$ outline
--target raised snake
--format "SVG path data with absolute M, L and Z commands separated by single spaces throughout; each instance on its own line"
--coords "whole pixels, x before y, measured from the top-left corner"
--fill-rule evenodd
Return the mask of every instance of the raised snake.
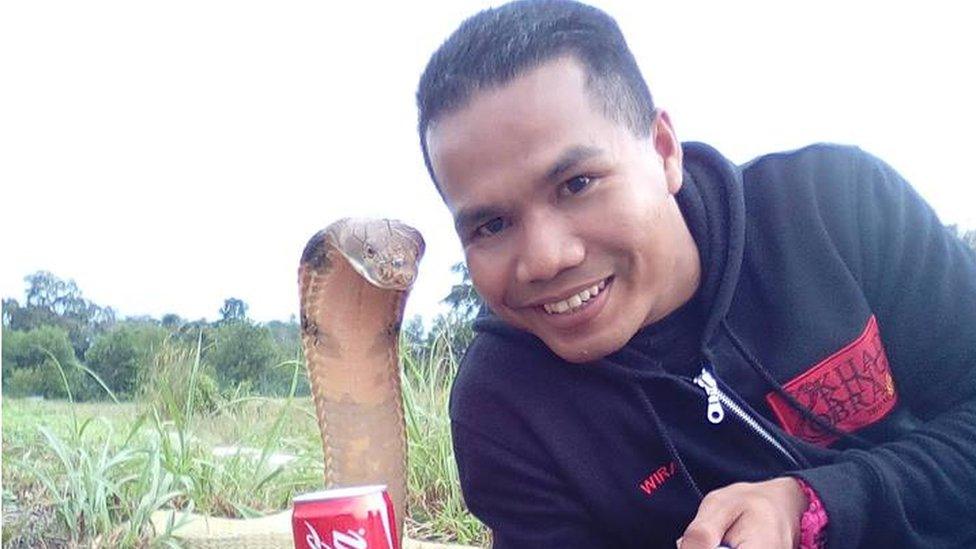
M 418 265 L 426 246 L 418 230 L 394 220 L 342 219 L 328 226 L 310 239 L 303 252 L 299 269 L 300 310 L 303 347 L 324 450 L 326 488 L 385 483 L 394 505 L 398 535 L 403 536 L 403 524 L 406 513 L 406 456 L 407 444 L 399 370 L 398 338 L 405 302 L 417 274 Z

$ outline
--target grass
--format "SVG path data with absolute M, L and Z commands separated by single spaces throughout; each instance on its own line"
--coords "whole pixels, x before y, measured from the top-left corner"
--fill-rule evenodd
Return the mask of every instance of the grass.
M 408 501 L 413 521 L 412 526 L 415 536 L 424 539 L 447 541 L 459 541 L 486 546 L 490 543 L 485 527 L 469 514 L 463 502 L 451 443 L 448 410 L 449 385 L 458 368 L 450 344 L 451 340 L 442 333 L 434 339 L 431 351 L 426 357 L 419 358 L 410 353 L 404 353 L 402 383 L 404 395 L 409 458 L 408 481 Z
M 153 532 L 148 517 L 159 509 L 175 509 L 226 517 L 252 517 L 287 509 L 294 494 L 321 489 L 323 478 L 322 448 L 310 398 L 268 398 L 250 395 L 219 395 L 200 359 L 200 345 L 188 347 L 172 343 L 161 347 L 154 360 L 152 371 L 137 402 L 105 403 L 3 399 L 3 547 L 105 546 L 110 547 L 177 546 L 169 532 Z M 447 337 L 439 337 L 423 360 L 404 352 L 403 378 L 409 452 L 407 533 L 410 537 L 486 546 L 490 542 L 486 529 L 468 513 L 461 498 L 451 444 L 447 406 L 448 387 L 457 367 Z M 225 444 L 258 449 L 257 458 L 246 455 L 214 457 L 212 449 Z M 299 361 L 289 361 L 278 366 L 292 370 L 292 396 L 305 371 Z M 294 455 L 294 461 L 278 466 L 270 459 L 276 453 Z

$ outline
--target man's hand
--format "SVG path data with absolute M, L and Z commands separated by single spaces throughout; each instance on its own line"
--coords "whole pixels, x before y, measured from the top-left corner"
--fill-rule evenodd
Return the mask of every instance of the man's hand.
M 758 483 L 738 483 L 713 491 L 706 495 L 699 507 L 697 514 L 678 541 L 678 549 L 714 549 L 723 543 L 734 548 L 751 549 L 793 549 L 798 546 L 800 530 L 800 519 L 808 504 L 807 499 L 796 480 L 788 476 Z

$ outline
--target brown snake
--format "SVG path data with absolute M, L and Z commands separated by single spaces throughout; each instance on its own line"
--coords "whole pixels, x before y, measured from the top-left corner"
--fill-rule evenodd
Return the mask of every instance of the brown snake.
M 300 306 L 303 347 L 324 450 L 326 488 L 375 484 L 386 484 L 396 511 L 398 535 L 403 536 L 403 524 L 406 513 L 406 435 L 399 371 L 398 338 L 405 303 L 425 247 L 421 233 L 396 220 L 341 219 L 312 237 L 306 246 L 299 267 Z

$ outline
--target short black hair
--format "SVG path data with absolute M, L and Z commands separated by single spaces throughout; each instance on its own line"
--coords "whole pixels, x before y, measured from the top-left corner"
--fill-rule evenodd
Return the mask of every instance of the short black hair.
M 419 117 L 418 131 L 425 163 L 433 181 L 437 184 L 426 143 L 426 134 L 431 124 L 439 118 L 463 108 L 477 91 L 501 86 L 530 70 L 558 57 L 569 55 L 580 61 L 587 75 L 587 85 L 609 119 L 624 125 L 639 137 L 648 137 L 654 118 L 655 110 L 651 94 L 635 60 L 615 20 L 599 9 L 571 0 L 518 0 L 498 7 L 484 10 L 465 20 L 431 57 L 419 83 L 417 94 Z

